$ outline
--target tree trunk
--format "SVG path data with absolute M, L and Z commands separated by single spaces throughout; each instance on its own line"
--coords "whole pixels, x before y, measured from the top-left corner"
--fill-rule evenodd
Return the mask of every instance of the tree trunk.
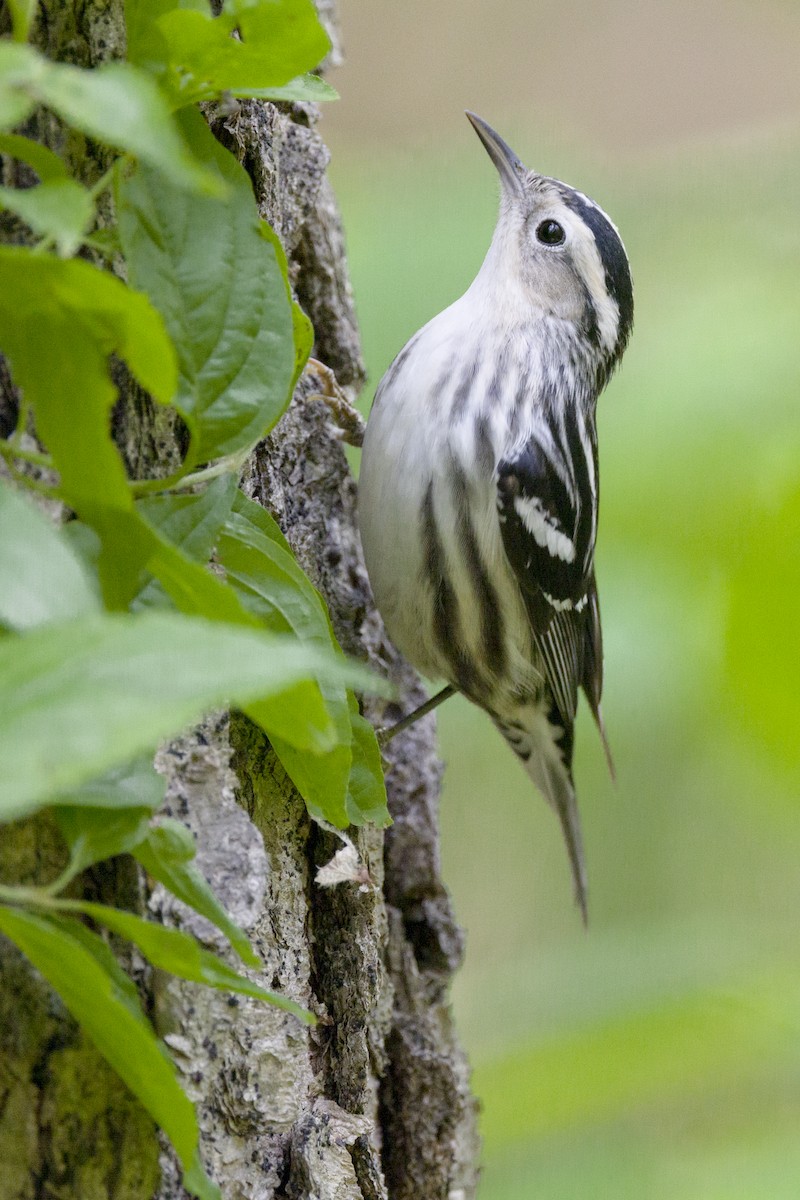
M 435 721 L 429 717 L 389 744 L 387 781 L 394 824 L 385 834 L 368 827 L 356 839 L 371 882 L 323 888 L 314 883 L 315 870 L 339 848 L 336 836 L 313 824 L 263 734 L 239 714 L 218 714 L 159 753 L 158 766 L 168 779 L 167 811 L 190 826 L 198 842 L 198 864 L 233 917 L 247 930 L 265 965 L 258 980 L 311 1008 L 323 1019 L 312 1031 L 275 1009 L 176 980 L 128 959 L 198 1111 L 204 1163 L 227 1200 L 316 1197 L 322 1200 L 468 1200 L 476 1187 L 475 1105 L 448 1008 L 448 985 L 462 955 L 462 942 L 440 874 L 437 811 L 441 769 L 434 750 Z M 0 1200 L 144 1200 L 183 1196 L 178 1164 L 149 1118 L 105 1064 L 47 986 L 8 943 L 0 943 Z M 244 489 L 276 516 L 305 570 L 325 596 L 343 649 L 396 680 L 407 711 L 424 697 L 419 682 L 388 642 L 370 595 L 356 530 L 356 488 L 323 404 L 310 398 L 312 381 L 303 379 L 287 414 L 254 454 L 244 476 Z M 250 171 L 261 210 L 284 242 L 296 296 L 315 324 L 315 356 L 333 369 L 341 385 L 357 393 L 364 376 L 337 208 L 325 174 L 328 152 L 315 130 L 316 108 L 245 101 L 226 114 L 209 113 L 213 129 Z M 39 41 L 52 58 L 90 66 L 119 54 L 124 42 L 121 0 L 43 0 Z M 179 455 L 180 424 L 135 392 L 121 371 L 122 396 L 115 427 L 121 449 L 134 473 L 165 473 Z M 117 859 L 82 878 L 86 893 L 121 906 L 147 908 L 152 918 L 188 929 L 223 956 L 227 946 L 216 931 L 158 886 L 149 891 L 130 859 Z M 20 882 L 53 877 L 62 849 L 46 816 L 3 830 L 0 857 L 3 881 Z M 107 164 L 97 148 L 73 137 L 68 148 L 77 175 L 92 181 Z M 38 114 L 35 134 L 56 145 L 61 134 L 54 119 Z M 366 714 L 380 723 L 392 722 L 402 709 L 369 701 Z M 14 409 L 13 388 L 0 372 L 0 418 Z M 335 16 L 328 2 L 320 6 L 338 54 Z

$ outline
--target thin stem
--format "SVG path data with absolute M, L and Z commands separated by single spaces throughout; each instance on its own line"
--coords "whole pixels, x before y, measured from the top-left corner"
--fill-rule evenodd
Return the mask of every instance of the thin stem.
M 88 191 L 92 201 L 96 202 L 98 198 L 113 182 L 115 166 L 119 160 L 115 160 Z M 57 245 L 58 240 L 55 235 L 47 235 L 33 245 L 31 252 L 37 255 L 41 255 L 50 251 Z
M 27 450 L 12 444 L 3 438 L 0 442 L 0 453 L 9 460 L 21 460 L 32 464 L 54 470 L 53 460 L 50 456 L 38 451 Z
M 31 249 L 31 253 L 35 255 L 41 255 L 48 252 L 56 246 L 57 242 L 57 238 L 53 235 L 48 235 L 41 239 L 39 242 L 35 243 Z
M 27 487 L 53 501 L 62 501 L 62 497 L 57 487 L 47 484 L 36 478 L 21 472 L 14 472 L 17 482 Z
M 243 456 L 234 456 L 220 460 L 216 463 L 185 476 L 177 482 L 172 490 L 188 488 L 196 484 L 203 483 L 227 473 L 234 473 L 239 474 L 246 459 L 250 454 Z
M 221 459 L 209 466 L 182 476 L 176 474 L 161 480 L 151 479 L 132 481 L 131 486 L 134 495 L 144 495 L 156 491 L 161 492 L 185 490 L 206 482 L 227 473 L 239 473 L 250 452 Z
M 91 197 L 95 202 L 100 194 L 110 186 L 113 181 L 114 174 L 118 159 L 112 163 L 112 164 L 95 183 L 88 191 Z
M 0 885 L 0 901 L 15 905 L 37 905 L 45 907 L 53 907 L 53 898 L 47 896 L 43 890 L 38 888 L 21 886 L 19 887 Z
M 76 867 L 69 863 L 55 880 L 39 889 L 44 897 L 48 897 L 48 901 L 55 899 L 60 892 L 80 873 L 81 867 Z
M 54 885 L 51 884 L 44 888 L 26 887 L 0 886 L 0 901 L 10 904 L 31 906 L 54 910 L 81 913 L 86 911 L 86 901 L 59 897 L 51 894 L 51 890 Z
M 109 244 L 102 242 L 92 235 L 88 235 L 83 238 L 82 245 L 96 251 L 107 259 L 111 259 L 116 252 L 116 248 Z
M 62 497 L 57 487 L 46 484 L 40 480 L 19 470 L 12 461 L 8 461 L 9 471 L 13 480 L 22 487 L 32 490 L 54 501 L 62 501 Z
M 179 471 L 162 478 L 149 478 L 134 480 L 129 480 L 129 486 L 133 495 L 139 497 L 150 495 L 154 493 L 168 492 L 177 489 L 184 477 Z

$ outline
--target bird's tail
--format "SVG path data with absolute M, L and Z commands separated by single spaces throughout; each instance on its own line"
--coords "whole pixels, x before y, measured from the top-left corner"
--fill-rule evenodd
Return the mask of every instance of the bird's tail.
M 526 771 L 559 818 L 571 867 L 576 902 L 580 910 L 584 924 L 588 924 L 588 886 L 578 805 L 570 768 L 563 761 L 562 751 L 552 736 L 552 728 L 530 731 L 517 722 L 508 723 L 497 721 L 498 726 L 515 752 L 523 761 Z M 542 724 L 540 716 L 536 714 L 536 726 Z
M 588 925 L 588 887 L 580 819 L 575 790 L 571 775 L 561 763 L 539 762 L 536 769 L 532 766 L 534 759 L 533 755 L 525 767 L 558 816 L 561 826 L 571 867 L 576 902 L 580 910 L 584 925 Z

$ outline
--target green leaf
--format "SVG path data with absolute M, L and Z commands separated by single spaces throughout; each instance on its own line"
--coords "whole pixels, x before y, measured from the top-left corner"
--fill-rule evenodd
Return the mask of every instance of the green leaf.
M 158 533 L 196 562 L 206 563 L 215 545 L 220 531 L 232 507 L 237 490 L 237 481 L 234 474 L 225 474 L 213 480 L 203 491 L 191 495 L 174 493 L 151 497 L 139 501 L 136 507 Z
M 129 986 L 120 992 L 118 973 L 110 974 L 100 955 L 87 948 L 85 933 L 75 937 L 73 925 L 61 919 L 57 924 L 42 916 L 18 909 L 0 908 L 0 928 L 24 953 L 52 986 L 105 1058 L 168 1136 L 185 1170 L 189 1171 L 196 1163 L 199 1135 L 194 1111 L 191 1103 L 181 1088 L 171 1061 L 140 1012 L 132 1011 L 132 996 Z M 204 1188 L 195 1192 L 209 1200 L 220 1194 L 206 1178 Z
M 99 577 L 106 609 L 125 611 L 143 586 L 149 572 L 155 572 L 160 546 L 158 538 L 137 512 L 128 509 L 114 497 L 109 502 L 98 486 L 100 498 L 96 503 L 86 502 L 74 505 L 85 519 L 85 524 L 76 522 L 77 528 L 70 538 L 78 552 L 84 555 L 84 561 L 93 563 Z M 181 578 L 181 586 L 185 588 L 188 581 Z
M 264 84 L 287 83 L 299 75 L 316 67 L 328 53 L 331 47 L 329 38 L 322 27 L 312 0 L 225 0 L 223 11 L 234 18 L 243 38 L 260 47 L 268 46 L 273 57 L 272 78 L 263 80 Z
M 166 494 L 139 500 L 136 505 L 137 511 L 160 536 L 195 563 L 205 565 L 210 557 L 219 532 L 230 510 L 237 487 L 236 477 L 231 474 L 225 474 L 214 480 L 202 491 L 195 494 Z M 164 590 L 157 580 L 151 580 L 136 597 L 134 603 L 137 608 L 164 604 Z
M 133 285 L 145 291 L 162 314 L 178 353 L 181 380 L 176 404 L 192 432 L 191 463 L 245 451 L 263 437 L 280 417 L 290 399 L 295 359 L 290 298 L 285 273 L 285 258 L 272 239 L 263 237 L 250 179 L 231 154 L 215 140 L 199 112 L 189 108 L 178 115 L 183 131 L 195 154 L 228 189 L 227 201 L 190 195 L 171 186 L 156 172 L 142 166 L 120 185 L 118 198 L 120 233 Z
M 152 1028 L 142 1008 L 137 989 L 132 979 L 122 968 L 111 949 L 101 936 L 76 919 L 61 914 L 54 910 L 49 910 L 46 919 L 54 926 L 64 930 L 67 935 L 81 944 L 112 980 L 117 999 L 125 1005 L 133 1018 L 139 1022 L 148 1032 L 152 1034 Z
M 56 309 L 67 309 L 73 322 L 89 331 L 103 347 L 107 355 L 114 352 L 123 357 L 142 386 L 161 403 L 170 403 L 176 388 L 176 361 L 161 317 L 146 297 L 125 286 L 118 278 L 81 260 L 62 262 L 8 247 L 3 249 L 3 270 L 13 275 L 17 289 L 14 312 L 21 318 L 18 274 L 21 270 L 25 275 L 24 321 L 30 322 L 34 311 L 41 318 L 43 306 L 48 316 Z
M 218 185 L 192 157 L 180 135 L 164 98 L 157 85 L 146 73 L 127 63 L 111 63 L 88 71 L 68 64 L 50 62 L 31 47 L 3 42 L 0 48 L 0 127 L 11 128 L 23 121 L 37 103 L 51 108 L 69 124 L 104 143 L 125 152 L 158 169 L 176 186 L 207 192 L 214 191 Z
M 224 933 L 242 960 L 250 966 L 259 967 L 261 963 L 251 946 L 248 936 L 230 917 L 194 863 L 195 845 L 191 833 L 179 822 L 164 817 L 159 823 L 150 827 L 141 843 L 134 849 L 134 855 L 145 870 L 179 899 L 211 922 Z
M 226 5 L 222 14 L 213 18 L 207 4 L 180 5 L 159 0 L 148 0 L 136 5 L 128 4 L 129 57 L 162 77 L 162 83 L 173 95 L 176 105 L 213 98 L 226 91 L 243 97 L 264 88 L 285 86 L 297 76 L 318 65 L 331 47 L 310 0 L 253 0 Z M 240 37 L 230 36 L 236 28 Z
M 132 980 L 120 966 L 111 950 L 103 939 L 81 923 L 70 918 L 53 914 L 49 919 L 49 923 L 84 948 L 111 980 L 115 1000 L 126 1007 L 132 1019 L 141 1025 L 147 1040 L 151 1039 L 170 1067 L 172 1063 L 161 1042 L 154 1038 L 153 1031 L 141 1007 L 137 990 Z M 204 1172 L 197 1148 L 190 1160 L 184 1164 L 183 1183 L 185 1189 L 202 1200 L 222 1200 L 219 1190 Z M 128 1083 L 124 1072 L 118 1069 L 118 1073 Z M 150 1108 L 151 1115 L 157 1116 Z
M 300 636 L 338 647 L 324 601 L 302 571 L 274 518 L 265 509 L 238 492 L 234 499 L 233 511 L 220 544 L 220 559 L 231 572 L 231 581 L 240 588 L 244 602 L 252 606 L 273 629 L 283 628 L 281 618 Z M 340 828 L 369 821 L 384 827 L 390 823 L 380 751 L 372 726 L 360 715 L 355 697 L 349 692 L 346 697 L 349 732 L 345 731 L 341 711 L 337 711 L 337 735 L 341 743 L 332 757 L 302 758 L 278 741 L 273 741 L 274 748 L 305 800 L 312 816 L 326 820 Z M 248 546 L 265 554 L 269 564 L 254 571 L 261 583 L 249 579 L 242 569 L 242 552 Z M 339 705 L 341 693 L 325 694 L 330 704 Z M 224 537 L 239 538 L 242 544 L 234 550 Z M 350 744 L 350 754 L 346 758 L 341 750 L 343 745 Z M 345 761 L 349 763 L 346 783 L 343 788 Z M 264 535 L 259 540 L 254 531 Z
M 79 560 L 88 574 L 96 576 L 98 572 L 98 566 L 102 550 L 102 546 L 99 536 L 91 527 L 76 519 L 72 519 L 62 526 L 59 530 L 68 546 Z
M 235 494 L 235 480 L 222 479 L 200 497 L 163 498 L 142 502 L 133 513 L 109 505 L 90 508 L 86 515 L 119 560 L 119 567 L 108 582 L 108 556 L 100 552 L 99 567 L 101 574 L 105 565 L 107 607 L 126 607 L 131 600 L 138 609 L 163 603 L 164 592 L 180 612 L 213 620 L 259 628 L 260 620 L 243 606 L 234 589 L 205 566 L 197 562 L 144 519 L 149 512 L 194 553 L 204 548 L 230 502 L 231 488 Z M 320 753 L 329 749 L 336 736 L 319 684 L 305 679 L 281 694 L 280 698 L 264 698 L 247 704 L 248 714 L 272 736 L 280 737 L 300 750 Z M 90 562 L 94 553 L 92 531 L 81 525 L 74 532 L 84 558 Z M 192 522 L 197 519 L 198 531 L 193 533 Z M 303 721 L 297 721 L 297 711 L 303 712 Z
M 96 250 L 108 260 L 112 259 L 117 255 L 121 255 L 122 251 L 116 226 L 110 226 L 105 228 L 98 228 L 84 238 L 84 245 Z
M 22 816 L 102 772 L 153 747 L 158 740 L 178 732 L 205 711 L 230 701 L 244 705 L 266 696 L 284 696 L 285 720 L 303 727 L 307 716 L 290 691 L 299 680 L 314 677 L 324 682 L 343 681 L 355 687 L 377 683 L 362 669 L 290 639 L 249 629 L 157 612 L 139 614 L 92 616 L 0 640 L 0 760 L 5 765 L 0 781 L 0 817 L 6 820 Z
M 384 827 L 392 822 L 386 803 L 385 784 L 380 750 L 371 724 L 361 716 L 354 695 L 347 693 L 349 732 L 347 736 L 337 721 L 337 731 L 341 741 L 350 741 L 351 761 L 345 794 L 339 792 L 337 770 L 326 772 L 326 759 L 301 763 L 284 747 L 276 748 L 288 772 L 306 800 L 310 813 L 343 828 L 351 823 L 359 825 L 369 821 Z M 307 636 L 317 637 L 323 643 L 323 625 L 331 646 L 338 648 L 324 600 L 303 573 L 277 523 L 265 509 L 238 492 L 234 499 L 233 512 L 226 529 L 229 534 L 235 529 L 237 516 L 251 528 L 247 539 L 253 541 L 253 529 L 260 531 L 266 539 L 267 552 L 275 564 L 285 570 L 295 590 L 287 599 L 295 605 L 283 614 L 296 633 L 305 625 Z M 245 579 L 239 579 L 245 601 L 247 595 Z M 273 594 L 273 604 L 280 597 Z M 233 583 L 238 582 L 234 570 Z
M 276 520 L 268 510 L 248 497 L 239 489 L 234 497 L 232 511 L 242 517 L 246 522 L 262 532 L 269 540 L 284 551 L 290 558 L 298 578 L 307 581 L 307 577 L 297 562 L 289 542 L 285 536 Z M 320 595 L 320 602 L 324 609 L 324 602 Z
M 97 808 L 62 806 L 54 809 L 54 818 L 70 850 L 70 860 L 67 871 L 61 878 L 62 887 L 70 879 L 93 864 L 114 856 L 130 852 L 145 836 L 151 815 L 150 808 Z
M 301 639 L 326 647 L 333 645 L 329 621 L 323 600 L 296 561 L 277 524 L 268 512 L 240 492 L 235 496 L 234 507 L 218 537 L 217 557 L 244 604 L 259 617 L 265 626 L 277 632 L 292 632 Z
M 151 553 L 146 565 L 181 612 L 214 620 L 260 628 L 262 623 L 241 602 L 235 590 L 205 567 L 193 561 L 161 535 L 147 528 L 152 537 Z M 329 750 L 335 739 L 335 731 L 320 685 L 309 680 L 303 680 L 276 699 L 265 698 L 243 705 L 249 716 L 266 731 L 271 738 L 280 738 L 299 751 L 317 754 Z M 143 518 L 137 514 L 142 529 L 146 529 Z M 141 599 L 148 599 L 148 588 L 144 589 Z M 298 722 L 296 714 L 300 710 L 304 721 Z
M 198 562 L 199 554 L 217 521 L 217 504 L 219 514 L 227 501 L 225 485 L 222 496 L 217 490 L 204 497 L 164 497 L 137 504 L 137 517 L 151 535 L 151 554 L 146 566 L 180 611 L 195 616 L 253 626 L 258 625 L 241 605 L 233 589 L 205 566 L 206 555 Z M 137 595 L 136 604 L 140 607 L 161 603 L 163 594 L 157 584 L 150 583 Z M 156 524 L 145 521 L 145 517 L 155 517 Z M 198 522 L 198 530 L 191 527 L 195 517 Z M 175 534 L 176 543 L 169 539 L 168 533 Z
M 180 0 L 124 0 L 124 14 L 126 30 L 127 58 L 129 62 L 145 67 L 153 74 L 159 64 L 165 62 L 166 48 L 163 38 L 157 32 L 157 22 L 159 18 L 174 8 L 180 7 Z M 199 6 L 204 12 L 208 6 L 208 0 L 200 0 Z
M 352 752 L 347 731 L 337 726 L 338 744 L 327 753 L 313 756 L 299 750 L 287 741 L 272 735 L 271 743 L 285 769 L 304 801 L 309 812 L 315 819 L 329 822 L 339 828 L 346 828 L 350 823 L 347 805 L 347 789 L 352 759 Z
M 39 0 L 7 0 L 12 19 L 13 37 L 15 42 L 26 42 L 29 36 L 31 26 L 37 10 Z
M 301 641 L 338 652 L 324 603 L 295 560 L 273 519 L 261 507 L 239 494 L 218 542 L 218 558 L 245 606 L 258 616 L 266 627 L 277 632 L 293 632 Z M 312 813 L 343 828 L 349 823 L 346 804 L 347 790 L 352 760 L 350 719 L 346 692 L 342 685 L 320 686 L 335 729 L 336 743 L 326 755 L 308 756 L 272 732 L 272 745 Z
M 380 750 L 373 727 L 360 713 L 356 697 L 350 692 L 348 696 L 352 729 L 352 763 L 348 785 L 347 804 L 347 813 L 351 823 L 358 826 L 368 821 L 382 828 L 390 825 L 392 820 L 388 809 L 384 776 Z
M 255 628 L 257 624 L 242 606 L 234 590 L 204 565 L 196 563 L 159 533 L 155 532 L 138 513 L 142 527 L 147 529 L 152 537 L 152 552 L 147 565 L 148 569 L 160 582 L 177 608 L 186 614 L 202 616 L 209 619 L 247 625 Z
M 59 899 L 51 902 L 56 909 L 63 912 L 80 912 L 135 944 L 153 966 L 184 979 L 259 999 L 290 1013 L 306 1024 L 316 1024 L 316 1018 L 300 1005 L 245 978 L 214 954 L 202 947 L 192 935 L 142 918 L 134 914 L 101 904 L 87 901 Z
M 339 99 L 339 92 L 319 76 L 312 74 L 304 74 L 282 86 L 250 89 L 243 94 L 234 89 L 229 89 L 234 96 L 246 95 L 248 97 L 286 103 L 300 102 L 313 103 L 327 102 Z
M 67 166 L 60 157 L 47 147 L 29 138 L 14 134 L 0 134 L 0 152 L 23 162 L 32 168 L 43 183 L 68 178 Z
M 42 237 L 53 237 L 59 251 L 65 257 L 74 254 L 83 241 L 83 236 L 94 218 L 94 201 L 87 190 L 72 179 L 57 179 L 24 189 L 0 187 L 0 207 L 13 212 L 25 222 L 34 233 Z
M 195 1152 L 193 1160 L 188 1169 L 184 1170 L 182 1181 L 185 1189 L 191 1194 L 195 1195 L 200 1200 L 222 1200 L 221 1192 L 215 1183 L 209 1179 L 203 1167 L 198 1148 Z
M 146 753 L 123 765 L 115 767 L 94 778 L 89 779 L 72 789 L 50 799 L 51 804 L 103 809 L 126 808 L 147 808 L 151 814 L 162 805 L 167 781 L 154 768 L 152 754 Z
M 99 611 L 101 607 L 94 582 L 58 528 L 45 516 L 4 481 L 0 479 L 0 625 L 20 631 L 51 621 L 59 621 Z
M 65 65 L 51 64 L 39 88 L 39 101 L 55 110 L 70 124 L 102 142 L 134 156 L 140 161 L 158 170 L 175 185 L 192 191 L 219 192 L 216 183 L 191 156 L 156 84 L 145 74 L 129 63 L 116 62 L 88 71 Z
M 29 393 L 28 399 L 37 406 L 37 428 L 54 457 L 59 453 L 63 461 L 56 461 L 70 502 L 95 495 L 96 455 L 106 459 L 112 451 L 115 465 L 106 467 L 106 488 L 127 505 L 129 492 L 121 461 L 107 434 L 108 414 L 116 394 L 107 372 L 107 357 L 114 351 L 124 358 L 141 384 L 163 404 L 171 401 L 177 382 L 175 357 L 161 317 L 144 296 L 129 289 L 117 278 L 81 260 L 61 261 L 23 248 L 0 246 L 0 313 L 3 317 L 0 344 L 12 363 L 17 383 Z M 73 403 L 75 395 L 81 395 L 81 406 Z
M 291 387 L 292 393 L 308 361 L 314 342 L 314 330 L 311 322 L 299 305 L 293 301 L 292 308 L 293 331 L 295 350 L 295 365 Z
M 70 918 L 54 915 L 49 918 L 49 923 L 84 948 L 111 980 L 115 1000 L 126 1007 L 132 1019 L 140 1024 L 148 1042 L 152 1041 L 170 1068 L 172 1063 L 162 1044 L 154 1037 L 152 1029 L 141 1007 L 136 987 L 128 975 L 122 970 L 113 953 L 101 937 L 82 924 Z M 184 1163 L 183 1184 L 186 1190 L 195 1195 L 201 1200 L 222 1200 L 219 1190 L 205 1173 L 199 1155 L 199 1149 L 195 1149 L 191 1159 Z M 118 1074 L 128 1083 L 125 1073 L 118 1069 Z M 151 1107 L 151 1115 L 156 1116 Z
M 6 41 L 0 41 L 0 129 L 10 129 L 24 121 L 33 109 L 35 102 L 28 93 L 29 82 L 32 71 L 42 61 L 31 47 L 23 45 L 16 45 Z
M 137 504 L 134 512 L 127 512 L 108 506 L 89 513 L 89 517 L 107 543 L 118 543 L 122 552 L 120 570 L 112 579 L 113 592 L 106 588 L 107 608 L 141 608 L 173 605 L 185 614 L 257 627 L 259 623 L 241 604 L 233 589 L 195 557 L 203 549 L 225 507 L 229 484 L 223 479 L 223 487 L 212 492 L 207 501 L 202 496 L 156 497 Z M 85 562 L 94 564 L 101 573 L 106 563 L 103 546 L 95 530 L 79 522 L 72 522 L 66 527 L 70 541 Z M 152 516 L 177 538 L 180 545 L 175 544 L 145 516 Z M 196 517 L 199 527 L 194 531 L 191 524 Z M 184 545 L 193 557 L 184 552 Z
M 14 378 L 36 410 L 37 432 L 49 449 L 61 477 L 61 490 L 66 501 L 100 536 L 103 550 L 99 565 L 104 596 L 109 607 L 126 607 L 154 541 L 133 510 L 133 501 L 120 455 L 110 436 L 110 413 L 117 393 L 108 373 L 108 354 L 115 352 L 125 359 L 136 378 L 158 401 L 170 402 L 177 383 L 175 355 L 161 318 L 146 297 L 131 290 L 115 277 L 79 260 L 64 261 L 16 247 L 0 247 L 0 347 L 8 357 Z

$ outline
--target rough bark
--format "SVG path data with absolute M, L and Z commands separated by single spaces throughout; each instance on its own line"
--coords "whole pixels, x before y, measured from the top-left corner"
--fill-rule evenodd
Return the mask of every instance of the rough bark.
M 462 942 L 440 874 L 436 813 L 441 769 L 435 753 L 433 717 L 390 743 L 388 781 L 394 824 L 388 832 L 361 830 L 356 841 L 373 883 L 323 889 L 314 884 L 314 869 L 333 855 L 336 837 L 314 825 L 263 734 L 238 714 L 218 714 L 159 753 L 158 764 L 168 780 L 167 811 L 194 830 L 201 868 L 233 916 L 249 933 L 265 967 L 255 977 L 313 1009 L 322 1019 L 312 1031 L 273 1008 L 176 981 L 129 958 L 157 1027 L 169 1045 L 201 1120 L 203 1159 L 227 1200 L 316 1197 L 335 1200 L 467 1200 L 476 1183 L 475 1105 L 448 1009 L 447 985 L 462 956 Z M 0 941 L 0 1199 L 163 1200 L 184 1195 L 177 1162 L 147 1116 L 93 1049 L 46 985 L 11 946 Z M 420 683 L 387 641 L 371 599 L 355 525 L 356 488 L 322 403 L 309 398 L 311 382 L 302 380 L 288 414 L 258 448 L 245 472 L 244 488 L 276 516 L 306 571 L 325 595 L 341 645 L 399 683 L 404 710 L 422 699 Z M 243 103 L 211 125 L 249 170 L 262 212 L 278 231 L 289 258 L 293 288 L 316 327 L 315 355 L 334 369 L 341 384 L 357 392 L 365 379 L 338 214 L 325 173 L 327 157 L 313 106 Z M 124 44 L 121 0 L 44 0 L 38 30 L 39 43 L 55 58 L 88 66 L 119 54 Z M 133 473 L 165 473 L 180 457 L 180 423 L 155 410 L 118 369 L 122 395 L 114 431 Z M 149 890 L 128 859 L 119 859 L 81 879 L 82 889 L 109 902 L 150 911 L 151 918 L 187 928 L 224 956 L 227 947 L 216 931 L 158 887 Z M 7 883 L 53 877 L 63 850 L 50 823 L 42 817 L 2 831 L 0 870 Z M 103 152 L 72 134 L 66 147 L 78 175 L 90 181 L 105 168 Z M 63 133 L 51 116 L 34 117 L 35 133 L 52 145 L 64 145 Z M 16 403 L 7 375 L 0 372 L 0 417 L 8 423 Z M 369 716 L 385 724 L 401 710 L 368 702 Z M 339 53 L 333 5 L 319 5 Z

